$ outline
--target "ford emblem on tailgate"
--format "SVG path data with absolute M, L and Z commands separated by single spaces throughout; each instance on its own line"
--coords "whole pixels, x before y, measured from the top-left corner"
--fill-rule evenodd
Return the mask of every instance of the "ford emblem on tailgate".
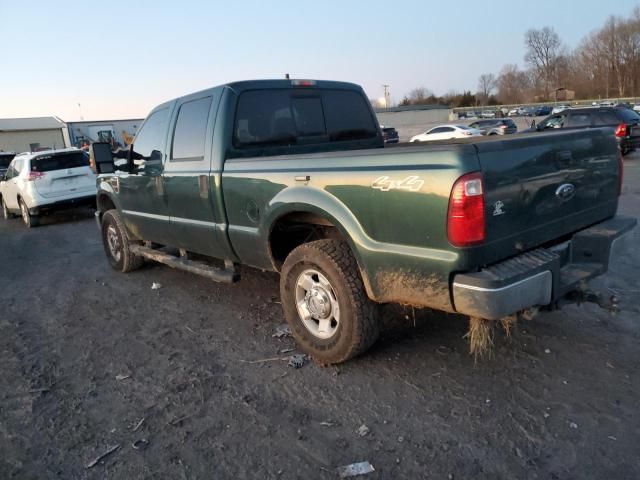
M 575 185 L 566 183 L 568 184 L 563 184 L 558 187 L 555 193 L 557 197 L 564 201 L 571 199 L 575 193 Z

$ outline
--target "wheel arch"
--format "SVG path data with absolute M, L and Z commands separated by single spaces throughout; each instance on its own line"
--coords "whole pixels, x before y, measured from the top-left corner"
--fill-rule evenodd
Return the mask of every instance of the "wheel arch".
M 275 271 L 280 271 L 283 262 L 287 255 L 298 246 L 318 239 L 335 239 L 344 241 L 349 247 L 355 258 L 368 295 L 373 298 L 368 269 L 363 260 L 359 246 L 361 237 L 365 235 L 361 226 L 353 214 L 346 206 L 333 197 L 322 195 L 323 201 L 319 198 L 314 203 L 298 202 L 281 204 L 280 208 L 273 210 L 267 222 L 268 228 L 263 229 L 266 233 L 266 250 Z
M 105 212 L 112 209 L 119 209 L 118 203 L 114 196 L 111 192 L 105 190 L 99 189 L 96 196 L 96 210 L 98 214 L 100 219 L 101 219 Z

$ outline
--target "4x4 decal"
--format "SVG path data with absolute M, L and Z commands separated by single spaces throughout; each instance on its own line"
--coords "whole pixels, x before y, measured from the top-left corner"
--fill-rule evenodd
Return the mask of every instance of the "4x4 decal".
M 385 192 L 394 189 L 413 191 L 417 191 L 421 189 L 425 182 L 418 176 L 409 176 L 400 180 L 393 180 L 388 176 L 381 176 L 372 182 L 371 187 Z

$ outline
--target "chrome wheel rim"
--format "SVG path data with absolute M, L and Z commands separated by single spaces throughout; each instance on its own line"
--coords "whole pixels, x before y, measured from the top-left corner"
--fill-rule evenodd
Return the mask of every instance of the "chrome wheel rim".
M 298 276 L 295 289 L 295 297 L 298 314 L 303 324 L 311 334 L 320 339 L 328 339 L 335 335 L 338 329 L 340 321 L 340 311 L 337 297 L 331 284 L 323 274 L 313 269 L 306 269 Z
M 107 229 L 106 236 L 108 248 L 110 253 L 112 257 L 116 262 L 120 261 L 122 254 L 122 250 L 119 237 L 116 229 L 114 225 L 109 225 Z
M 26 206 L 23 201 L 20 205 L 22 218 L 25 224 L 28 225 L 29 223 L 29 214 Z

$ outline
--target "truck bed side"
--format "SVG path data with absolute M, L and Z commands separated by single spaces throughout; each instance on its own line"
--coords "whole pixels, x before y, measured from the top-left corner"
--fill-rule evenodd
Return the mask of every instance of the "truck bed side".
M 359 262 L 370 296 L 379 302 L 396 301 L 412 304 L 424 304 L 427 296 L 434 307 L 451 310 L 449 295 L 449 274 L 458 262 L 459 254 L 447 242 L 446 219 L 450 189 L 456 179 L 465 173 L 480 169 L 474 146 L 421 147 L 391 151 L 379 149 L 306 155 L 233 159 L 226 161 L 222 182 L 229 224 L 229 238 L 241 262 L 263 268 L 277 269 L 284 258 L 279 258 L 271 243 L 279 222 L 285 222 L 303 213 L 316 215 L 338 228 L 351 245 Z

